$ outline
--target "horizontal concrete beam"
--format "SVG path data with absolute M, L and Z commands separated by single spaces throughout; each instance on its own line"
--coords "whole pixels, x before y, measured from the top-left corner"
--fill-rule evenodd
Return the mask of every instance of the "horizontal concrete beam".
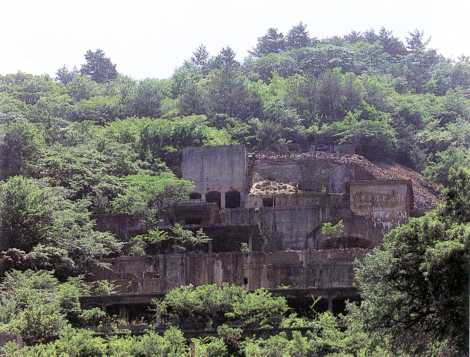
M 114 295 L 82 296 L 80 299 L 82 306 L 87 308 L 96 306 L 100 306 L 104 307 L 109 306 L 115 306 L 146 305 L 150 304 L 153 299 L 164 297 L 164 294 L 116 294 Z M 339 298 L 357 298 L 360 296 L 356 288 L 329 288 L 325 289 L 307 288 L 280 288 L 278 289 L 271 289 L 270 292 L 275 296 L 283 296 L 287 298 L 292 298 L 299 299 L 312 297 L 319 297 L 332 299 Z

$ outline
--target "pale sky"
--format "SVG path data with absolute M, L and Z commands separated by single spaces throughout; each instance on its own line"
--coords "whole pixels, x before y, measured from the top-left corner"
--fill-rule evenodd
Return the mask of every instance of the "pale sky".
M 146 0 L 0 0 L 0 74 L 22 71 L 37 74 L 46 73 L 54 75 L 57 69 L 63 65 L 79 67 L 84 61 L 83 55 L 87 49 L 102 48 L 117 66 L 118 71 L 138 79 L 149 77 L 168 78 L 184 60 L 190 58 L 192 52 L 200 44 L 205 43 L 211 54 L 215 54 L 223 47 L 229 45 L 235 50 L 239 59 L 243 59 L 256 43 L 257 38 L 263 35 L 269 27 L 276 27 L 285 34 L 293 25 L 302 22 L 306 24 L 311 35 L 320 38 L 348 33 L 352 30 L 363 31 L 371 28 L 378 29 L 383 26 L 403 38 L 414 29 L 424 30 L 426 35 L 431 37 L 430 47 L 437 49 L 446 56 L 456 57 L 462 54 L 470 55 L 470 0 L 287 0 L 174 0 L 170 1 Z

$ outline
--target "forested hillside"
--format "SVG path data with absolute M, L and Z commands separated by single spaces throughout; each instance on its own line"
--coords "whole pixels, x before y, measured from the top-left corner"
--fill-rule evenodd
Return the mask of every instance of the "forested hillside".
M 358 152 L 373 161 L 397 162 L 423 174 L 429 181 L 444 187 L 444 207 L 391 233 L 380 250 L 358 266 L 358 278 L 364 288 L 363 310 L 353 306 L 351 314 L 338 320 L 328 313 L 308 320 L 286 314 L 285 301 L 262 295 L 237 298 L 227 313 L 244 322 L 251 310 L 243 311 L 241 301 L 255 311 L 269 311 L 274 305 L 279 308 L 278 320 L 266 322 L 267 326 L 310 326 L 311 335 L 279 335 L 259 340 L 250 339 L 240 343 L 242 337 L 228 327 L 219 339 L 197 340 L 200 356 L 218 356 L 236 350 L 249 356 L 277 356 L 280 349 L 288 356 L 371 353 L 375 355 L 435 355 L 439 349 L 459 355 L 465 342 L 463 312 L 466 248 L 470 237 L 468 197 L 470 173 L 457 168 L 470 167 L 470 56 L 452 60 L 431 49 L 423 32 L 413 31 L 403 41 L 385 29 L 322 39 L 312 37 L 301 23 L 285 34 L 270 28 L 241 63 L 231 47 L 225 47 L 217 54 L 210 54 L 202 44 L 169 78 L 136 80 L 125 75 L 102 50 L 88 51 L 80 68 L 71 65 L 58 69 L 55 77 L 20 73 L 0 75 L 0 197 L 1 271 L 7 276 L 0 288 L 9 301 L 0 301 L 0 320 L 4 329 L 19 332 L 28 344 L 56 342 L 28 350 L 17 350 L 10 344 L 10 356 L 50 356 L 65 353 L 75 356 L 100 355 L 68 352 L 67 345 L 78 347 L 91 336 L 84 330 L 75 334 L 66 324 L 78 328 L 104 322 L 103 312 L 78 309 L 78 295 L 104 287 L 85 287 L 77 277 L 100 263 L 100 258 L 125 253 L 142 254 L 142 240 L 160 239 L 153 229 L 161 207 L 188 195 L 193 184 L 176 176 L 169 167 L 173 154 L 184 147 L 238 143 L 247 145 L 250 150 L 284 150 L 286 143 L 299 148 L 323 144 L 356 143 Z M 90 347 L 113 356 L 179 356 L 188 353 L 179 331 L 171 329 L 164 334 L 108 341 L 97 338 Z M 93 218 L 99 213 L 124 213 L 144 220 L 149 233 L 125 245 L 108 232 L 97 232 Z M 129 352 L 132 344 L 144 351 L 146 339 L 164 347 L 153 352 Z M 203 297 L 185 295 L 189 307 Z M 41 288 L 54 298 L 44 300 Z M 232 295 L 226 291 L 212 294 Z
M 470 60 L 467 56 L 453 62 L 427 47 L 426 37 L 416 30 L 403 42 L 384 29 L 320 40 L 310 37 L 304 25 L 298 24 L 285 36 L 273 29 L 258 39 L 258 43 L 243 63 L 239 63 L 229 46 L 212 56 L 202 45 L 169 79 L 148 79 L 137 81 L 117 72 L 116 68 L 101 50 L 87 52 L 81 70 L 58 69 L 56 78 L 19 73 L 0 77 L 0 107 L 2 130 L 6 135 L 15 130 L 34 137 L 24 155 L 33 155 L 42 150 L 41 145 L 71 148 L 95 149 L 106 156 L 106 149 L 98 145 L 98 137 L 103 136 L 113 145 L 119 144 L 121 153 L 130 146 L 129 153 L 147 161 L 185 145 L 235 142 L 248 144 L 251 148 L 266 149 L 278 143 L 312 143 L 324 141 L 358 143 L 366 156 L 379 159 L 393 159 L 427 173 L 431 179 L 445 183 L 445 168 L 468 159 L 469 113 Z M 27 168 L 19 157 L 2 166 L 9 176 Z M 163 120 L 118 120 L 137 117 L 167 119 Z M 157 134 L 161 139 L 158 147 L 150 145 Z M 122 132 L 133 132 L 133 136 L 123 136 Z M 114 136 L 104 135 L 106 131 L 112 131 Z M 15 123 L 19 126 L 5 128 Z

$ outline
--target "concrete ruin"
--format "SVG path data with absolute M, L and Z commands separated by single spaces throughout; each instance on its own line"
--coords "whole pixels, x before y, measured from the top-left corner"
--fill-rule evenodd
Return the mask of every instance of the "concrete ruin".
M 118 300 L 123 304 L 140 301 L 136 296 L 157 296 L 179 285 L 211 283 L 236 283 L 249 289 L 264 288 L 291 291 L 297 289 L 308 295 L 318 295 L 332 299 L 336 296 L 354 297 L 353 261 L 381 243 L 385 233 L 397 225 L 406 222 L 410 216 L 420 214 L 435 205 L 435 197 L 431 189 L 422 185 L 416 178 L 396 174 L 397 170 L 378 166 L 357 155 L 316 151 L 281 155 L 270 153 L 248 154 L 242 145 L 227 146 L 191 147 L 183 149 L 180 165 L 181 176 L 194 182 L 194 190 L 188 199 L 168 207 L 160 218 L 162 229 L 178 222 L 191 229 L 203 229 L 212 240 L 206 247 L 181 252 L 168 249 L 155 256 L 136 257 L 125 256 L 107 260 L 111 268 L 95 272 L 94 280 L 109 279 L 119 284 L 119 293 L 129 298 Z M 331 237 L 322 234 L 322 225 L 326 222 L 334 223 L 342 220 L 344 224 L 342 236 Z M 129 220 L 118 220 L 123 224 L 101 225 L 116 232 L 125 238 L 132 234 Z M 102 304 L 117 300 L 109 298 L 100 300 Z

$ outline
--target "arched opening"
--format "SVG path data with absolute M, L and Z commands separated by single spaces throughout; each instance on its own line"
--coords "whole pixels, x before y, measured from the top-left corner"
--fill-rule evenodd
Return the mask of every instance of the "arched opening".
M 189 198 L 192 200 L 201 199 L 202 197 L 202 195 L 200 193 L 196 192 L 192 192 L 191 194 L 190 192 Z
M 225 208 L 239 208 L 241 204 L 241 196 L 240 192 L 233 190 L 225 193 Z
M 220 209 L 221 205 L 221 193 L 217 191 L 209 191 L 211 192 L 207 192 L 205 196 L 206 202 L 211 203 L 217 203 L 217 204 Z

